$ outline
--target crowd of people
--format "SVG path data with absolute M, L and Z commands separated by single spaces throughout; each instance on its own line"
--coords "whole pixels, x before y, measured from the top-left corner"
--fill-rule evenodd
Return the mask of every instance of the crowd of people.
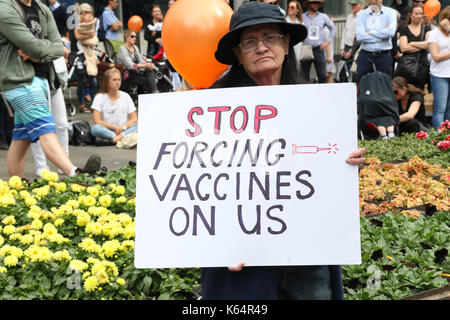
M 154 64 L 146 58 L 164 54 L 161 33 L 164 17 L 160 5 L 153 5 L 149 14 L 149 23 L 142 27 L 147 46 L 144 55 L 136 44 L 137 32 L 126 29 L 115 13 L 118 5 L 118 0 L 106 0 L 104 9 L 98 17 L 94 17 L 94 8 L 86 2 L 76 3 L 75 15 L 77 23 L 70 28 L 68 10 L 56 0 L 49 0 L 47 7 L 38 0 L 1 0 L 7 4 L 26 13 L 25 19 L 17 22 L 22 24 L 22 33 L 27 27 L 29 34 L 22 38 L 31 40 L 26 45 L 11 38 L 11 25 L 7 23 L 0 33 L 6 44 L 19 48 L 16 54 L 30 71 L 24 78 L 11 80 L 4 74 L 1 80 L 0 119 L 0 149 L 10 149 L 12 167 L 21 161 L 27 146 L 14 147 L 14 141 L 23 138 L 16 135 L 30 122 L 35 125 L 35 117 L 52 119 L 50 124 L 38 124 L 47 130 L 53 126 L 57 139 L 52 139 L 50 145 L 58 144 L 52 155 L 45 138 L 29 136 L 38 174 L 48 167 L 46 157 L 57 163 L 62 172 L 73 173 L 73 168 L 69 158 L 53 156 L 64 152 L 68 157 L 68 123 L 61 80 L 56 76 L 51 62 L 61 55 L 62 49 L 68 67 L 76 69 L 70 81 L 76 81 L 78 107 L 80 113 L 92 113 L 95 126 L 90 131 L 99 145 L 116 144 L 127 133 L 137 131 L 136 110 L 129 105 L 129 93 L 132 86 L 138 87 L 138 93 L 157 93 Z M 424 131 L 431 127 L 437 129 L 443 121 L 450 119 L 450 86 L 449 7 L 444 7 L 435 19 L 428 18 L 424 13 L 425 0 L 393 0 L 391 6 L 384 6 L 381 0 L 347 0 L 352 12 L 347 17 L 341 34 L 337 37 L 337 29 L 332 16 L 324 13 L 325 0 L 289 0 L 284 10 L 278 0 L 256 0 L 243 2 L 263 2 L 272 5 L 279 10 L 287 23 L 305 26 L 307 33 L 305 39 L 296 43 L 292 49 L 295 63 L 291 72 L 295 72 L 301 83 L 322 83 L 354 81 L 359 85 L 367 74 L 378 71 L 388 75 L 392 80 L 392 93 L 398 104 L 399 122 L 385 128 L 378 128 L 381 138 L 386 139 L 395 136 L 392 126 L 398 126 L 398 133 Z M 46 111 L 33 111 L 33 115 L 24 120 L 19 120 L 18 115 L 21 105 L 15 106 L 17 89 L 30 86 L 32 91 L 39 87 L 41 100 L 36 98 Z M 103 39 L 122 42 L 115 61 L 124 68 L 108 74 L 98 68 L 99 58 L 97 46 Z M 434 100 L 431 126 L 425 116 L 424 95 L 428 93 L 432 93 Z M 105 116 L 116 100 L 121 103 L 116 115 L 122 118 L 111 123 Z M 176 72 L 171 72 L 175 90 L 190 87 Z M 40 52 L 30 51 L 28 45 L 37 43 L 37 48 L 44 47 L 39 41 L 45 43 L 47 49 Z M 108 83 L 119 74 L 121 76 L 119 89 L 112 90 L 117 84 Z M 14 129 L 8 120 L 14 109 Z M 339 37 L 338 52 L 333 52 L 334 43 Z M 48 34 L 42 33 L 43 25 L 50 30 Z M 337 68 L 335 58 L 340 61 L 343 68 Z M 2 52 L 3 60 L 11 59 Z M 169 8 L 177 0 L 169 0 Z M 22 172 L 12 168 L 11 172 Z M 124 35 L 122 41 L 118 32 Z M 59 159 L 66 159 L 60 164 Z

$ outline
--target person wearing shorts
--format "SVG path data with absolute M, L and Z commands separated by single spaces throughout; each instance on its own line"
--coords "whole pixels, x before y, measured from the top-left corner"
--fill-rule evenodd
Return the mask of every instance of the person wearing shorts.
M 7 158 L 7 166 L 9 175 L 23 177 L 26 154 L 31 142 L 39 140 L 43 150 L 48 159 L 68 176 L 73 176 L 80 172 L 93 173 L 100 169 L 101 159 L 98 155 L 94 155 L 89 158 L 84 168 L 78 168 L 72 163 L 57 137 L 55 123 L 48 106 L 49 88 L 55 90 L 55 73 L 52 65 L 52 61 L 64 55 L 63 44 L 50 9 L 37 0 L 0 0 L 0 62 L 0 90 L 10 105 L 15 110 L 13 135 Z

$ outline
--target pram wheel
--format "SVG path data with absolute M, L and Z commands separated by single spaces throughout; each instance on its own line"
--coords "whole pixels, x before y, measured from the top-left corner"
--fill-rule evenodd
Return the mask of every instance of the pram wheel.
M 69 115 L 70 116 L 74 116 L 76 113 L 76 107 L 73 103 L 69 103 L 67 107 L 67 111 Z

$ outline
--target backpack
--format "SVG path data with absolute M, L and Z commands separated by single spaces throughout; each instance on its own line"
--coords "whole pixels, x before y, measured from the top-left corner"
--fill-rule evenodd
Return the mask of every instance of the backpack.
M 70 144 L 76 146 L 81 146 L 90 145 L 94 144 L 94 139 L 90 132 L 91 127 L 88 121 L 84 120 L 80 120 L 82 121 L 77 121 L 73 123 L 72 124 L 73 129 L 73 133 L 70 140 Z
M 99 27 L 97 31 L 97 36 L 99 40 L 100 41 L 104 41 L 106 38 L 106 32 L 109 27 L 106 29 L 104 28 L 103 17 L 103 13 L 102 13 L 99 18 Z

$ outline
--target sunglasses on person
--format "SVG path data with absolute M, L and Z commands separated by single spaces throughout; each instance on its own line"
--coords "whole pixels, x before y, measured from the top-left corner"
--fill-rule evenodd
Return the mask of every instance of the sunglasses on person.
M 288 6 L 288 9 L 297 9 L 297 6 Z
M 136 38 L 136 35 L 131 35 L 128 37 L 132 38 Z
M 418 3 L 424 3 L 427 1 L 425 0 L 413 0 L 413 2 Z
M 261 40 L 253 38 L 243 40 L 238 46 L 239 46 L 243 53 L 248 53 L 256 50 L 260 41 L 262 41 L 265 46 L 269 48 L 275 47 L 275 46 L 279 44 L 284 35 L 278 34 L 269 34 L 262 38 Z

